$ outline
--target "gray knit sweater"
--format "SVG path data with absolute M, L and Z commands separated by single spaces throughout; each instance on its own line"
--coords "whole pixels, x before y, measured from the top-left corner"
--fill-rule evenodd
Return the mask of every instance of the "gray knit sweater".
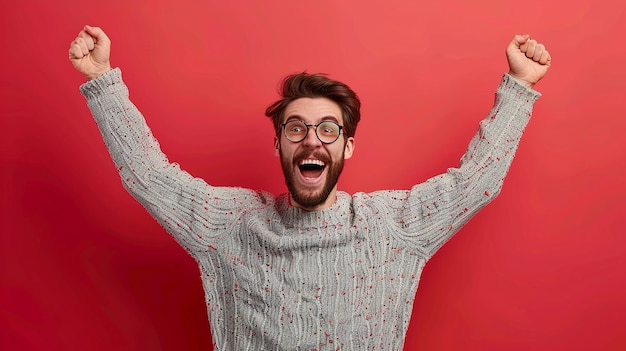
M 499 192 L 538 94 L 505 74 L 497 91 L 493 109 L 481 123 L 458 167 L 410 189 L 353 194 L 338 192 L 337 202 L 330 208 L 315 212 L 306 212 L 289 205 L 287 194 L 276 197 L 268 193 L 239 188 L 214 187 L 182 170 L 164 155 L 141 114 L 131 101 L 119 69 L 115 69 L 96 79 L 86 83 L 81 88 L 125 187 L 199 264 L 215 350 L 402 350 L 421 271 L 429 258 L 480 209 L 493 199 Z

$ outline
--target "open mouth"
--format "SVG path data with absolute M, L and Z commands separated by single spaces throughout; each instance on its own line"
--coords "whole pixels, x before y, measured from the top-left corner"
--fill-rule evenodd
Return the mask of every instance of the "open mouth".
M 312 159 L 306 159 L 299 162 L 298 167 L 302 176 L 306 179 L 315 179 L 319 178 L 322 174 L 326 166 L 324 162 L 320 160 Z

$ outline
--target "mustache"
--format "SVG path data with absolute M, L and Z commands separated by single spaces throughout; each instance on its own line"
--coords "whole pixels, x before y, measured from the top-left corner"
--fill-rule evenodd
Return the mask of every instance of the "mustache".
M 325 163 L 330 165 L 331 161 L 329 156 L 323 153 L 316 150 L 306 150 L 294 156 L 294 161 L 296 164 L 303 160 L 304 160 L 311 157 L 319 160 Z

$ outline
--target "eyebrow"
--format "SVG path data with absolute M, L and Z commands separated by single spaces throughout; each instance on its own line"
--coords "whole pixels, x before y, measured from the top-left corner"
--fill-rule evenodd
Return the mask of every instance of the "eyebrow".
M 285 122 L 283 123 L 286 123 L 293 120 L 297 120 L 302 121 L 304 122 L 304 118 L 302 116 L 295 114 L 293 114 L 286 118 Z M 339 123 L 339 121 L 335 116 L 329 115 L 321 118 L 321 122 L 326 121 L 332 121 L 337 123 L 338 125 Z

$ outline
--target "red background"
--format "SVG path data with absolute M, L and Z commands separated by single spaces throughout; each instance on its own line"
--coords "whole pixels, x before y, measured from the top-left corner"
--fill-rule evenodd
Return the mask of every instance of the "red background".
M 349 192 L 406 188 L 456 165 L 468 142 L 493 102 L 493 93 L 506 66 L 504 49 L 514 33 L 528 33 L 546 44 L 553 57 L 553 68 L 537 88 L 542 94 L 500 197 L 483 211 L 429 262 L 420 281 L 405 350 L 626 350 L 626 192 L 624 188 L 626 152 L 625 9 L 618 0 L 545 1 L 352 1 L 276 2 L 179 0 L 109 1 L 3 1 L 0 6 L 1 100 L 0 350 L 208 350 L 212 345 L 197 265 L 124 191 L 78 88 L 84 80 L 67 61 L 67 48 L 84 24 L 100 25 L 113 41 L 112 65 L 122 68 L 134 102 L 140 107 L 169 158 L 214 185 L 237 185 L 279 193 L 285 191 L 278 161 L 273 155 L 272 127 L 262 112 L 276 97 L 277 84 L 284 75 L 298 71 L 324 72 L 351 85 L 363 98 L 363 119 L 356 136 L 355 156 L 348 161 L 339 187 Z

